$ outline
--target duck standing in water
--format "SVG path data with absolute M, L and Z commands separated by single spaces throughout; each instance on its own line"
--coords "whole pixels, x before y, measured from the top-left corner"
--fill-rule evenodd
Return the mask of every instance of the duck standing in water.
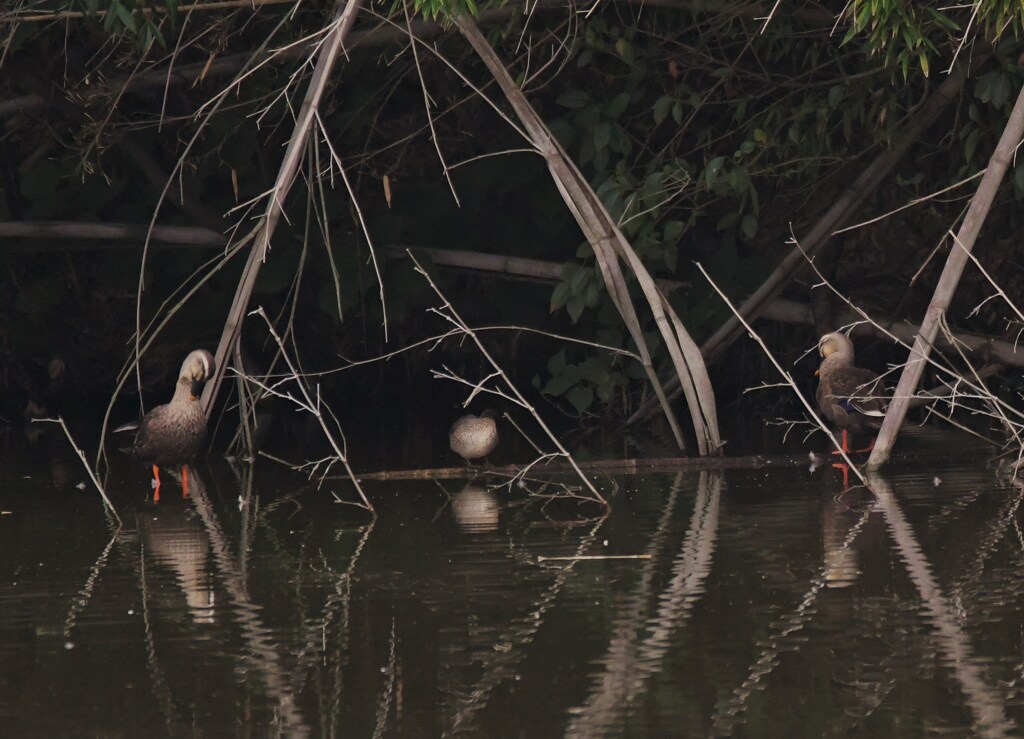
M 492 410 L 486 410 L 479 417 L 471 414 L 465 415 L 456 420 L 450 429 L 449 436 L 450 448 L 464 458 L 467 462 L 487 456 L 497 445 L 499 440 L 496 422 L 496 413 Z
M 849 451 L 848 432 L 859 433 L 876 431 L 881 425 L 885 413 L 884 388 L 880 377 L 872 371 L 854 366 L 854 348 L 852 342 L 845 334 L 834 332 L 820 337 L 818 348 L 822 361 L 817 372 L 819 383 L 816 395 L 817 405 L 824 415 L 842 429 L 842 448 L 844 452 Z M 862 452 L 871 450 L 874 445 L 874 436 L 868 448 L 853 451 Z
M 143 418 L 132 447 L 132 453 L 135 458 L 152 464 L 155 481 L 154 502 L 159 500 L 160 483 L 159 466 L 182 466 L 182 486 L 184 496 L 188 496 L 188 479 L 187 464 L 199 449 L 206 436 L 207 430 L 206 418 L 199 397 L 203 384 L 214 372 L 214 358 L 207 350 L 195 350 L 188 355 L 182 365 L 173 397 L 169 403 L 152 408 Z

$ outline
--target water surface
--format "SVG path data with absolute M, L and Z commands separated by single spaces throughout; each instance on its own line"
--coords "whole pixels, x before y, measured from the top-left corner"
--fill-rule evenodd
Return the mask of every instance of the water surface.
M 187 500 L 170 480 L 154 505 L 142 470 L 117 468 L 106 482 L 126 526 L 116 533 L 76 459 L 58 444 L 4 457 L 0 490 L 0 718 L 4 736 L 636 736 L 1017 735 L 1024 724 L 1021 489 L 999 483 L 985 451 L 946 435 L 904 456 L 871 491 L 844 490 L 838 470 L 800 466 L 597 477 L 612 510 L 534 496 L 521 487 L 489 489 L 487 479 L 367 484 L 378 517 L 335 501 L 355 499 L 348 484 L 330 479 L 320 488 L 266 460 L 236 469 L 222 463 L 198 468 Z

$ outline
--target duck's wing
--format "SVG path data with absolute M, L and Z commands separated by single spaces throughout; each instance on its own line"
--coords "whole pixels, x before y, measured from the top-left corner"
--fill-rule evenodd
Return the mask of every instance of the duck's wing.
M 829 374 L 828 392 L 836 403 L 849 413 L 854 412 L 867 416 L 884 417 L 886 402 L 884 388 L 881 378 L 875 373 L 869 370 L 857 367 L 842 367 Z
M 157 451 L 154 442 L 155 433 L 162 427 L 167 407 L 163 405 L 154 408 L 139 422 L 137 434 L 132 447 L 132 455 L 138 459 L 145 460 L 154 456 Z

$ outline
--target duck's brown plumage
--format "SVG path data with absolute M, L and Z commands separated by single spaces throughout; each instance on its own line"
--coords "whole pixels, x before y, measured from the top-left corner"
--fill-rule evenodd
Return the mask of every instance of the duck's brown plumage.
M 202 385 L 212 373 L 214 368 L 214 357 L 206 350 L 195 350 L 187 356 L 181 368 L 175 391 L 170 403 L 153 408 L 142 420 L 131 451 L 134 457 L 160 466 L 185 464 L 196 454 L 205 438 L 207 429 L 206 419 L 198 396 Z
M 822 361 L 818 371 L 819 381 L 816 397 L 818 407 L 827 418 L 841 428 L 856 433 L 880 428 L 885 409 L 884 388 L 880 377 L 872 371 L 854 366 L 854 349 L 851 340 L 843 333 L 829 333 L 819 340 L 819 351 Z
M 469 414 L 459 418 L 452 426 L 449 433 L 450 448 L 468 461 L 487 456 L 498 444 L 498 434 L 494 411 L 487 410 L 479 417 Z

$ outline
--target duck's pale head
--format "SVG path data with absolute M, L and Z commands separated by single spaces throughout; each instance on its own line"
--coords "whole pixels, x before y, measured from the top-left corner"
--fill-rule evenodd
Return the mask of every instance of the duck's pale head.
M 210 352 L 201 349 L 192 351 L 183 362 L 179 376 L 179 383 L 189 387 L 189 399 L 196 402 L 201 392 L 203 384 L 210 378 L 215 369 L 215 361 L 213 356 Z
M 818 344 L 818 350 L 821 357 L 825 359 L 833 355 L 837 355 L 845 357 L 852 361 L 854 354 L 854 348 L 851 340 L 845 334 L 838 332 L 832 332 L 821 337 Z

